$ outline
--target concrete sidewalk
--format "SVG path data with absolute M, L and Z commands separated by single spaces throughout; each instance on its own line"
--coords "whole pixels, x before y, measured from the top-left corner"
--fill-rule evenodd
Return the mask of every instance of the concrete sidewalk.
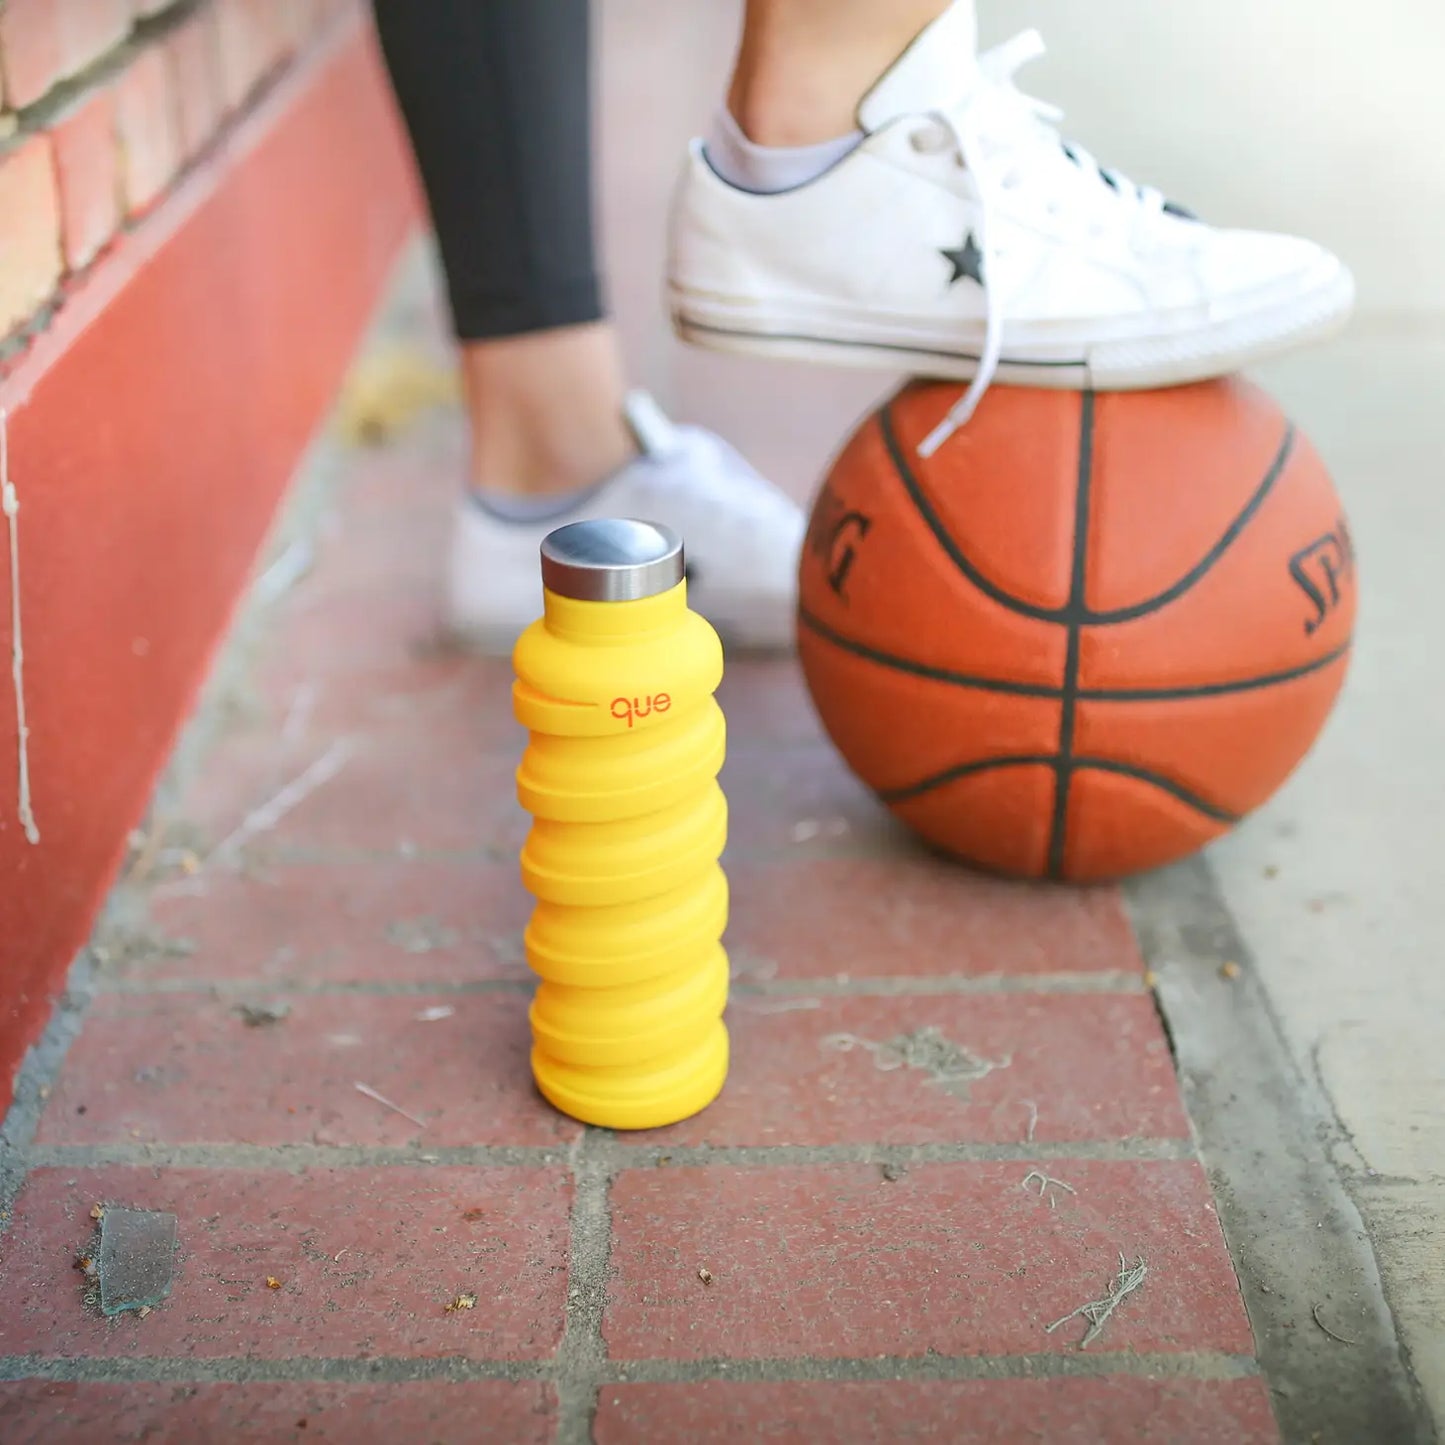
M 1258 816 L 1210 853 L 1211 865 L 1302 1077 L 1301 1109 L 1317 1110 L 1328 1154 L 1358 1206 L 1380 1265 L 1386 1295 L 1412 1366 L 1437 1421 L 1445 1420 L 1445 1050 L 1445 911 L 1439 887 L 1445 850 L 1445 774 L 1440 747 L 1445 655 L 1437 636 L 1439 483 L 1445 451 L 1445 326 L 1365 326 L 1329 352 L 1280 363 L 1261 375 L 1330 460 L 1348 510 L 1360 560 L 1361 616 L 1352 671 L 1334 719 L 1308 763 Z

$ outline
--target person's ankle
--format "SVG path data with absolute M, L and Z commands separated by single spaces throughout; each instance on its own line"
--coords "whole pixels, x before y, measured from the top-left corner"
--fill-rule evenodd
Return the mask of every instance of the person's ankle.
M 579 491 L 605 478 L 637 454 L 637 445 L 623 414 L 621 369 L 610 327 L 597 323 L 463 345 L 463 374 L 471 434 L 470 482 L 475 490 L 511 496 L 545 496 Z
M 727 107 L 748 140 L 765 147 L 804 147 L 829 141 L 855 130 L 859 102 L 914 38 L 947 7 L 947 0 L 902 0 L 886 7 L 852 0 L 845 5 L 769 6 L 749 7 L 748 20 L 727 94 Z
M 747 141 L 761 147 L 794 148 L 817 145 L 844 135 L 856 129 L 856 108 L 862 90 L 849 94 L 846 88 L 809 84 L 801 86 L 791 83 L 785 68 L 780 72 L 776 67 L 734 76 L 726 97 L 726 109 Z
M 551 428 L 506 425 L 473 427 L 470 467 L 470 485 L 479 492 L 520 497 L 556 495 L 584 491 L 617 470 L 637 455 L 637 445 L 621 420 L 616 427 L 602 426 L 587 430 L 571 429 L 563 436 Z

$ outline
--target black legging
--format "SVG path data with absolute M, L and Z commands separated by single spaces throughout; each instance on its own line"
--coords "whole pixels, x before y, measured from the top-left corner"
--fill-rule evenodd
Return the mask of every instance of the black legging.
M 462 341 L 504 336 L 600 319 L 603 307 L 594 254 L 591 181 L 589 0 L 372 0 L 379 36 L 397 100 L 409 132 L 438 239 L 456 333 Z

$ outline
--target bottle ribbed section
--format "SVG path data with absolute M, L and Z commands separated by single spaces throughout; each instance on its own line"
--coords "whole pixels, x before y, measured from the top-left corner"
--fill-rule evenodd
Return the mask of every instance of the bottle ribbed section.
M 668 697 L 665 715 L 643 710 L 649 700 L 627 698 L 631 722 L 604 736 L 551 733 L 534 726 L 517 776 L 518 798 L 534 819 L 521 855 L 522 879 L 537 902 L 525 936 L 526 957 L 541 981 L 531 1007 L 533 1071 L 540 1091 L 557 1109 L 586 1122 L 623 1129 L 655 1127 L 693 1115 L 717 1097 L 728 1068 L 728 1038 L 722 1018 L 728 995 L 728 962 L 721 940 L 727 922 L 728 888 L 719 861 L 726 840 L 727 804 L 717 781 L 726 744 L 724 716 L 712 694 Z

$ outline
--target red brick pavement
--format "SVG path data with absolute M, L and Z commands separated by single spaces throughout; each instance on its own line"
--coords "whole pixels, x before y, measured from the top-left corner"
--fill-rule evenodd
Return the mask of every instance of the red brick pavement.
M 127 887 L 49 1047 L 24 1082 L 0 1178 L 0 1438 L 10 1442 L 370 1440 L 841 1440 L 1266 1442 L 1277 1436 L 1236 1282 L 1121 902 L 1112 890 L 1039 889 L 979 878 L 920 853 L 841 767 L 815 725 L 791 663 L 733 660 L 722 695 L 729 721 L 734 1063 L 725 1095 L 699 1119 L 638 1137 L 581 1129 L 540 1102 L 528 1074 L 522 894 L 514 857 L 526 823 L 510 791 L 521 740 L 508 715 L 508 669 L 440 649 L 416 554 L 437 539 L 461 455 L 457 423 L 444 417 L 383 449 L 358 455 L 323 530 L 318 565 L 270 612 L 264 644 L 217 714 L 226 720 Z M 171 1209 L 180 1221 L 175 1291 L 146 1317 L 102 1318 L 88 1307 L 75 1259 L 93 1237 L 93 1204 Z M 1105 1291 L 1123 1255 L 1149 1271 L 1086 1348 L 1084 1320 L 1047 1327 Z M 285 1008 L 274 1023 L 247 1021 L 255 1004 Z M 290 809 L 256 812 L 289 786 Z M 362 1081 L 415 1119 L 356 1091 Z

